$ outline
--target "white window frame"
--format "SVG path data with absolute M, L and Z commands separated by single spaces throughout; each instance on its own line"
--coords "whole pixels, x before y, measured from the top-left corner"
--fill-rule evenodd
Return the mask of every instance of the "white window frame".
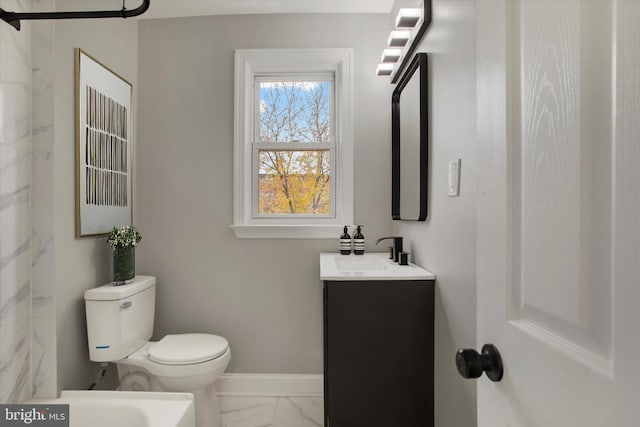
M 338 238 L 344 224 L 353 224 L 353 96 L 352 87 L 353 49 L 340 48 L 336 49 L 240 49 L 235 52 L 234 156 L 234 222 L 231 226 L 238 238 Z M 254 207 L 257 202 L 257 149 L 271 149 L 274 144 L 253 144 L 258 137 L 255 110 L 257 106 L 255 81 L 280 76 L 284 79 L 305 76 L 313 77 L 333 75 L 333 97 L 331 121 L 333 140 L 331 144 L 315 144 L 279 143 L 277 147 L 296 150 L 330 149 L 331 170 L 332 215 L 258 215 Z

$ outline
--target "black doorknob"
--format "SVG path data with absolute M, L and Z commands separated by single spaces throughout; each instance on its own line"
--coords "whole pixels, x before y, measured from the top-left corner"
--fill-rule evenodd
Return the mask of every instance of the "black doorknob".
M 501 357 L 499 352 L 495 346 L 491 344 L 485 344 L 482 348 L 482 353 L 480 354 L 473 349 L 459 349 L 456 355 L 456 364 L 458 371 L 462 377 L 466 379 L 480 377 L 484 371 L 491 380 L 497 382 L 501 380 L 503 375 L 503 366 Z

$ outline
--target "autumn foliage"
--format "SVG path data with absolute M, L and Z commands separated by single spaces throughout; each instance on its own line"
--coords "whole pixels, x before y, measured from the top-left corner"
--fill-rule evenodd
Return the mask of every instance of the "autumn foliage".
M 330 114 L 331 82 L 260 82 L 260 115 L 258 144 L 262 144 L 268 148 L 258 150 L 258 196 L 259 214 L 264 215 L 291 214 L 326 215 L 331 212 L 330 194 L 331 190 L 330 179 L 331 165 L 330 150 L 326 148 L 326 144 L 331 142 Z

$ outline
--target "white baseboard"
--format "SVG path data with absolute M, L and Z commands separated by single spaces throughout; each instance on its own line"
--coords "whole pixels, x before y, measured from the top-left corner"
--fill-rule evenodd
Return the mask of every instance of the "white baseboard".
M 263 397 L 321 397 L 323 394 L 323 374 L 239 374 L 229 373 L 223 374 L 216 380 L 216 386 L 217 394 L 221 396 L 240 396 Z

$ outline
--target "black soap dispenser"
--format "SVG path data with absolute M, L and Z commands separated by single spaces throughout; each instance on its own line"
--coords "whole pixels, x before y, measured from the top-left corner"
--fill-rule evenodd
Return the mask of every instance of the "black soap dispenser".
M 343 255 L 350 255 L 351 251 L 351 237 L 348 233 L 348 226 L 345 225 L 344 228 L 343 233 L 340 237 L 340 254 Z
M 364 246 L 365 244 L 365 240 L 364 236 L 361 231 L 362 226 L 358 225 L 353 237 L 354 245 L 354 254 L 357 255 L 363 255 L 365 251 Z

